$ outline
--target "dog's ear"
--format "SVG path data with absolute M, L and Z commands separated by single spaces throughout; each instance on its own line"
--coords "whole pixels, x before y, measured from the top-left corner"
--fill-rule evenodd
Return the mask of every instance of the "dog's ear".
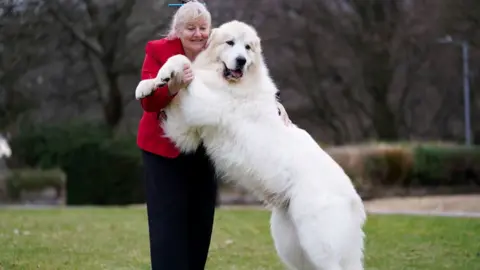
M 213 39 L 214 41 L 215 35 L 216 35 L 218 31 L 217 28 L 215 28 L 211 29 L 211 31 L 209 37 L 205 46 L 205 48 L 208 48 L 210 45 L 212 41 Z
M 262 53 L 261 41 L 260 38 L 258 38 L 254 40 L 252 44 L 254 51 L 254 52 L 261 53 Z

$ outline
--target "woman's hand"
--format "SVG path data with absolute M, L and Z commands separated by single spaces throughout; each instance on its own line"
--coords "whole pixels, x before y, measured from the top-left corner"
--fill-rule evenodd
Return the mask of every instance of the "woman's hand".
M 193 81 L 194 77 L 193 72 L 190 65 L 186 64 L 185 63 L 183 70 L 183 74 L 182 78 L 178 79 L 171 80 L 168 85 L 170 94 L 175 95 L 179 91 L 184 88 L 188 87 L 189 84 Z
M 183 82 L 184 87 L 186 87 L 192 82 L 194 77 L 193 72 L 190 65 L 185 65 L 184 68 L 184 74 L 182 84 Z

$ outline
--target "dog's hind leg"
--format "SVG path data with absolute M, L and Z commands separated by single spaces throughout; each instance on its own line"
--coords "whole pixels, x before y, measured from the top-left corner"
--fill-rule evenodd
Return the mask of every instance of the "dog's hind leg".
M 349 236 L 349 240 L 350 244 L 345 248 L 342 257 L 342 262 L 341 262 L 343 270 L 364 270 L 364 242 L 365 234 L 362 227 L 364 226 L 366 219 L 366 214 L 363 203 L 360 197 L 356 199 L 352 199 L 351 204 L 352 222 L 350 222 Z
M 360 251 L 356 250 L 351 252 L 347 252 L 345 257 L 343 258 L 341 263 L 342 267 L 343 270 L 362 270 L 364 269 L 363 262 L 363 253 Z
M 300 244 L 294 225 L 288 213 L 283 209 L 275 207 L 272 211 L 270 222 L 270 226 L 272 236 L 277 253 L 277 254 L 285 265 L 290 270 L 314 270 L 305 255 Z
M 361 250 L 357 242 L 351 242 L 351 236 L 356 234 L 360 229 L 355 218 L 352 214 L 350 201 L 343 198 L 328 196 L 323 196 L 311 190 L 302 192 L 302 196 L 294 197 L 290 202 L 289 212 L 297 231 L 300 243 L 306 255 L 314 266 L 316 270 L 343 270 L 341 263 L 345 261 L 345 251 Z
M 363 253 L 364 245 L 364 234 L 361 230 L 357 230 L 352 232 L 350 239 L 351 245 L 344 251 L 341 262 L 342 268 L 344 270 L 363 270 L 364 268 L 363 261 L 364 257 Z

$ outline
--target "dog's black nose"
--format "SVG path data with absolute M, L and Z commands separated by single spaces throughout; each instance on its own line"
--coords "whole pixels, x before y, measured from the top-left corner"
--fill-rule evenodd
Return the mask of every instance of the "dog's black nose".
M 236 63 L 238 68 L 243 68 L 246 63 L 246 61 L 245 57 L 239 56 L 241 57 L 237 57 L 236 59 Z

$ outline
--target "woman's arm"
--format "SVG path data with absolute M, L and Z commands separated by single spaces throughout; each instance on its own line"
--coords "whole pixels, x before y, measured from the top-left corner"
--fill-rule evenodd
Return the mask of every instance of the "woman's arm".
M 143 110 L 147 112 L 159 112 L 168 105 L 175 95 L 170 94 L 168 84 L 166 85 L 155 89 L 152 95 L 145 97 L 140 100 Z M 164 64 L 157 60 L 157 58 L 151 42 L 148 42 L 145 49 L 146 54 L 144 60 L 141 73 L 141 80 L 152 79 L 156 77 L 159 70 L 162 66 Z

